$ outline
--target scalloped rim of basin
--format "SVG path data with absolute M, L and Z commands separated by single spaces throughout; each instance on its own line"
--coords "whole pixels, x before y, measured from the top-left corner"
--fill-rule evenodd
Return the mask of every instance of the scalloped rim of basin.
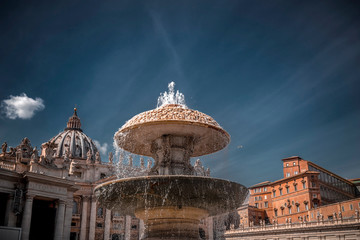
M 121 211 L 123 214 L 134 215 L 135 211 L 141 209 L 150 209 L 160 207 L 167 207 L 171 206 L 182 207 L 192 207 L 204 209 L 208 212 L 210 216 L 215 215 L 233 210 L 241 206 L 247 194 L 248 190 L 245 186 L 228 180 L 198 176 L 176 175 L 168 175 L 162 176 L 157 175 L 151 176 L 136 177 L 113 180 L 103 183 L 95 187 L 94 192 L 99 201 L 107 208 Z

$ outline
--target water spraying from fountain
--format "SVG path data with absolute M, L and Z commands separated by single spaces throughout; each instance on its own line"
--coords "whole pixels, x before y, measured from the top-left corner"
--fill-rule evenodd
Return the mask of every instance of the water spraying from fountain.
M 229 134 L 211 117 L 203 113 L 186 107 L 183 94 L 174 91 L 175 82 L 169 83 L 169 92 L 165 92 L 158 98 L 158 108 L 138 114 L 125 123 L 114 135 L 114 143 L 120 150 L 116 151 L 122 156 L 128 156 L 128 168 L 133 168 L 133 154 L 154 158 L 154 165 L 144 168 L 144 160 L 140 157 L 140 167 L 146 176 L 134 175 L 127 167 L 119 168 L 118 180 L 111 180 L 95 187 L 95 193 L 100 203 L 107 208 L 120 211 L 124 214 L 133 215 L 143 220 L 146 226 L 145 239 L 149 240 L 168 239 L 199 239 L 199 231 L 198 227 L 202 219 L 235 209 L 241 205 L 247 193 L 247 188 L 239 184 L 225 180 L 208 177 L 202 165 L 198 160 L 195 167 L 191 165 L 190 158 L 217 152 L 227 146 L 230 140 Z
M 186 108 L 187 108 L 186 104 L 185 103 L 185 99 L 184 95 L 177 90 L 175 94 L 174 87 L 175 89 L 175 84 L 176 83 L 172 82 L 168 84 L 168 92 L 161 93 L 158 99 L 157 108 L 170 104 L 180 105 L 181 107 Z

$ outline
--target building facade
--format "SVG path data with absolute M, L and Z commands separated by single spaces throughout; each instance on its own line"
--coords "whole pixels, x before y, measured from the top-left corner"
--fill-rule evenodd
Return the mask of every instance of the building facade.
M 350 180 L 345 179 L 313 163 L 296 156 L 283 159 L 283 178 L 273 182 L 268 181 L 257 184 L 249 188 L 250 192 L 248 205 L 245 205 L 237 210 L 238 218 L 240 219 L 239 224 L 234 223 L 225 234 L 225 239 L 346 239 L 360 239 L 360 225 L 359 220 L 360 202 L 358 186 L 358 179 Z M 304 233 L 303 237 L 296 237 L 299 232 Z M 326 229 L 329 231 L 323 231 L 320 229 Z

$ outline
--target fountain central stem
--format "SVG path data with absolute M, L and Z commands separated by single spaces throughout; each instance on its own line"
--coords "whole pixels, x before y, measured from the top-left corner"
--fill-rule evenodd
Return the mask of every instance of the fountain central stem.
M 161 239 L 168 240 L 199 240 L 199 227 L 200 220 L 208 216 L 209 215 L 207 211 L 201 208 L 189 207 L 173 206 L 167 207 L 156 207 L 144 210 L 145 209 L 140 209 L 134 212 L 137 218 L 143 219 L 145 224 L 147 228 L 145 232 L 145 240 L 157 240 Z
M 150 175 L 191 175 L 194 173 L 194 169 L 190 162 L 190 157 L 193 152 L 194 144 L 194 137 L 188 136 L 168 135 L 164 135 L 159 138 L 155 139 L 152 143 L 151 148 L 151 152 L 155 161 L 155 165 L 151 170 Z

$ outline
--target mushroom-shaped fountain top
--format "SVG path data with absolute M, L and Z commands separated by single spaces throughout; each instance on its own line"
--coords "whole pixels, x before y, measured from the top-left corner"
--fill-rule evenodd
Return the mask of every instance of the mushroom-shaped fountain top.
M 194 148 L 190 157 L 196 157 L 212 153 L 220 150 L 227 146 L 230 141 L 230 136 L 213 118 L 199 111 L 190 109 L 178 104 L 168 104 L 158 108 L 138 114 L 125 123 L 119 131 L 114 136 L 116 142 L 119 147 L 136 154 L 147 156 L 152 156 L 151 149 L 152 142 L 156 139 L 164 135 L 191 136 L 194 138 Z

